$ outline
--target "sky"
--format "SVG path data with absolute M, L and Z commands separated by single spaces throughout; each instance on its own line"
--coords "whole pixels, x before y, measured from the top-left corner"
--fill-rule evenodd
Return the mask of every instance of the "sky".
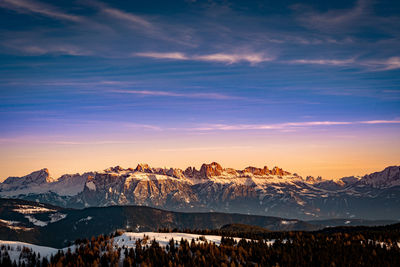
M 0 0 L 0 181 L 10 176 L 21 176 L 46 167 L 55 178 L 63 174 L 105 169 L 111 166 L 134 167 L 139 163 L 147 163 L 156 167 L 200 167 L 202 163 L 216 161 L 223 166 L 239 169 L 249 166 L 277 166 L 304 176 L 311 175 L 330 179 L 379 171 L 387 166 L 400 164 L 400 1 L 394 1 L 183 1 L 78 1 Z

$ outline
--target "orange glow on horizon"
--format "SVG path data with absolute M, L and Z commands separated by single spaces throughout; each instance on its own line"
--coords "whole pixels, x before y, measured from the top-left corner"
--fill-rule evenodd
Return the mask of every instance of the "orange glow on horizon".
M 121 135 L 118 140 L 112 140 L 106 136 L 98 136 L 85 139 L 77 138 L 65 140 L 39 139 L 16 142 L 3 142 L 1 146 L 3 152 L 0 156 L 1 181 L 10 176 L 22 176 L 42 168 L 48 168 L 54 179 L 63 174 L 90 171 L 99 171 L 111 166 L 134 167 L 139 163 L 147 163 L 154 167 L 172 167 L 184 169 L 189 166 L 200 167 L 202 163 L 219 162 L 224 168 L 231 167 L 237 169 L 242 169 L 248 166 L 262 167 L 266 165 L 271 168 L 278 166 L 290 172 L 295 172 L 303 176 L 311 175 L 331 179 L 354 175 L 361 175 L 380 170 L 391 165 L 399 165 L 400 153 L 400 141 L 396 132 L 373 130 L 357 129 L 350 134 L 345 131 L 324 131 L 278 132 L 252 131 L 230 132 L 212 132 L 204 134 L 158 132 L 145 136 Z

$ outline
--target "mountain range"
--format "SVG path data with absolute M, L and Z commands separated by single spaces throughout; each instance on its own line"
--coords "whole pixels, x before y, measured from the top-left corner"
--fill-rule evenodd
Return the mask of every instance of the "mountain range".
M 319 220 L 339 218 L 387 219 L 396 220 L 400 219 L 400 166 L 387 167 L 382 171 L 359 177 L 346 177 L 336 180 L 325 180 L 320 177 L 302 177 L 277 167 L 270 169 L 266 166 L 262 168 L 248 167 L 242 170 L 224 168 L 215 162 L 209 164 L 203 164 L 199 170 L 191 166 L 184 170 L 175 168 L 153 168 L 146 164 L 140 164 L 135 168 L 112 167 L 103 171 L 80 174 L 67 174 L 53 180 L 46 168 L 22 177 L 9 177 L 0 184 L 0 197 L 16 198 L 46 203 L 67 208 L 101 207 L 117 205 L 134 205 L 154 207 L 175 211 L 198 212 L 218 212 L 239 213 L 290 218 L 302 220 Z

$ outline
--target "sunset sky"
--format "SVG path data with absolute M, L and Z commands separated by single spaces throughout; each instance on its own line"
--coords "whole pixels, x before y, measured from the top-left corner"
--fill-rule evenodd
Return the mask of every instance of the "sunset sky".
M 400 165 L 400 1 L 394 1 L 172 1 L 54 1 L 0 0 L 0 182 L 9 176 L 20 176 L 46 167 L 55 178 L 63 174 L 105 169 L 110 166 L 134 167 L 140 162 L 159 167 L 200 167 L 201 163 L 216 161 L 225 167 L 242 168 L 248 166 L 277 166 L 302 175 L 320 175 L 328 179 L 379 171 L 388 165 Z

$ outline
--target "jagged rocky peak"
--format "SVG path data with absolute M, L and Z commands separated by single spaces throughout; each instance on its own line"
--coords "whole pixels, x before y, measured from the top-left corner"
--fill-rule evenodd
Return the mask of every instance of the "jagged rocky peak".
M 182 173 L 187 177 L 192 178 L 205 179 L 213 177 L 224 176 L 243 176 L 241 175 L 247 176 L 251 175 L 258 176 L 266 176 L 275 175 L 280 176 L 291 175 L 291 173 L 285 171 L 281 168 L 275 167 L 271 170 L 266 166 L 259 168 L 251 166 L 247 167 L 242 170 L 236 170 L 232 168 L 223 168 L 218 162 L 213 162 L 209 164 L 203 164 L 198 172 L 195 167 L 189 167 Z
M 151 167 L 147 164 L 138 164 L 136 168 L 135 167 L 135 171 L 142 172 L 151 173 L 153 172 Z
M 242 171 L 245 172 L 252 173 L 254 175 L 263 176 L 271 174 L 271 172 L 268 168 L 267 166 L 262 167 L 264 168 L 259 168 L 251 166 L 247 167 Z
M 222 168 L 222 166 L 216 162 L 213 162 L 209 164 L 203 163 L 199 171 L 194 167 L 189 167 L 184 170 L 186 171 L 183 171 L 183 175 L 189 178 L 204 179 L 206 179 L 214 176 L 218 176 L 222 175 L 223 172 L 228 170 Z M 229 173 L 233 173 L 231 169 L 228 169 Z
M 286 175 L 290 175 L 292 173 L 283 170 L 283 169 L 276 166 L 272 169 L 271 174 L 274 175 L 282 176 Z
M 122 166 L 117 165 L 119 166 L 111 167 L 110 167 L 104 170 L 104 172 L 109 173 L 113 172 L 118 173 L 122 171 L 124 171 L 126 170 L 121 167 Z
M 319 176 L 315 178 L 314 176 L 307 176 L 305 180 L 307 181 L 305 182 L 312 183 L 317 183 L 322 182 L 322 178 L 323 177 Z M 295 176 L 297 176 L 296 174 Z
M 178 178 L 183 178 L 185 177 L 184 173 L 181 169 L 173 168 L 154 168 L 149 165 L 144 163 L 139 163 L 135 169 L 131 168 L 129 168 L 125 169 L 119 166 L 113 167 L 108 168 L 103 171 L 106 173 L 110 174 L 124 175 L 130 173 L 140 172 L 143 173 L 149 173 L 154 174 L 165 175 Z
M 201 167 L 200 171 L 200 175 L 203 177 L 207 177 L 218 176 L 222 175 L 222 174 L 224 170 L 221 165 L 216 162 L 212 162 L 211 164 L 203 164 Z
M 183 172 L 185 176 L 189 177 L 193 177 L 193 175 L 196 170 L 196 168 L 194 167 L 188 167 L 183 171 L 185 172 Z
M 182 170 L 181 169 L 173 168 L 169 168 L 171 169 L 167 170 L 165 174 L 169 176 L 170 176 L 178 178 L 184 178 L 184 174 Z
M 264 176 L 275 175 L 280 176 L 291 175 L 291 173 L 283 170 L 284 169 L 275 166 L 271 171 L 267 166 L 262 167 L 264 168 L 259 168 L 251 166 L 250 166 L 241 171 L 244 173 L 250 173 L 257 176 Z

